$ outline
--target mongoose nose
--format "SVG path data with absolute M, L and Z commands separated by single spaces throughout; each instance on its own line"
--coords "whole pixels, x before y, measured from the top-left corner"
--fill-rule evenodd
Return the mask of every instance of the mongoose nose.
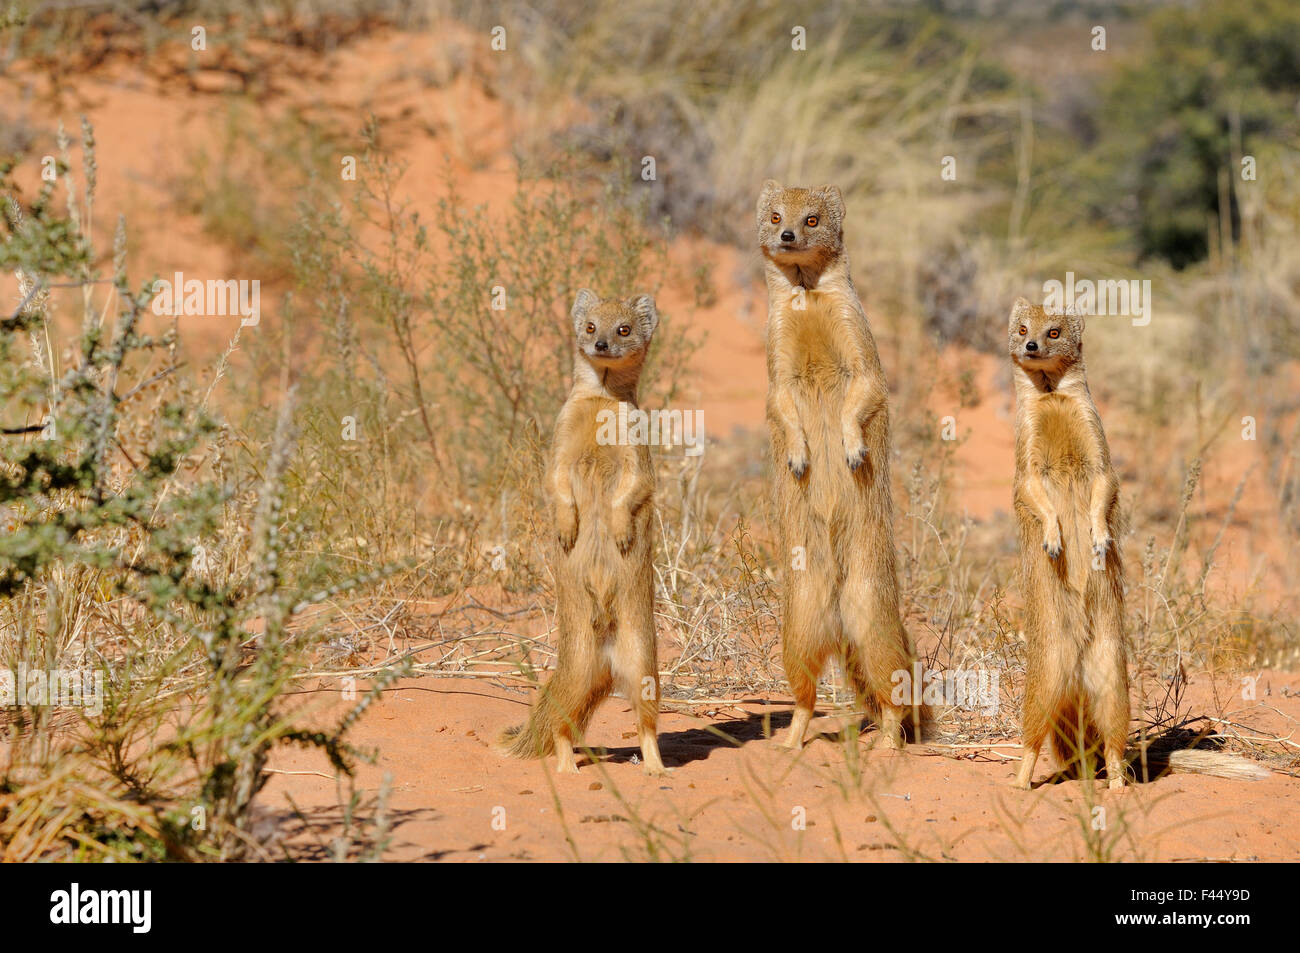
M 1038 350 L 1038 344 L 1034 341 L 1028 341 L 1025 346 L 1026 350 L 1032 352 Z
M 597 351 L 608 351 L 608 343 L 605 339 L 600 339 L 595 342 L 595 347 Z
M 794 241 L 795 237 L 794 233 L 790 230 L 786 230 L 781 233 L 781 240 L 784 242 L 790 242 Z

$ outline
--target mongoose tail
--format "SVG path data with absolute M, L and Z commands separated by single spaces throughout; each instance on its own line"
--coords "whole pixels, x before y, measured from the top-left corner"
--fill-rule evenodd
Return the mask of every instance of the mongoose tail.
M 554 752 L 554 736 L 552 730 L 537 731 L 536 719 L 530 717 L 529 721 L 524 724 L 512 726 L 503 730 L 497 740 L 496 747 L 500 752 L 511 757 L 526 759 L 534 759 L 548 756 Z
M 496 747 L 507 756 L 525 759 L 543 758 L 555 754 L 555 738 L 561 728 L 568 727 L 570 737 L 578 738 L 582 736 L 595 709 L 604 696 L 607 685 L 592 686 L 583 698 L 575 699 L 570 705 L 557 698 L 557 692 L 563 692 L 570 687 L 564 684 L 557 686 L 554 679 L 542 688 L 526 723 L 505 729 L 500 735 Z M 565 716 L 566 711 L 572 712 L 571 716 Z

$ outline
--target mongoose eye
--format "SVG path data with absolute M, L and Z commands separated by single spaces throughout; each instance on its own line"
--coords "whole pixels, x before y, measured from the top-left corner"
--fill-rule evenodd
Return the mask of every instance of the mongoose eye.
M 814 215 L 809 215 L 806 220 L 806 225 L 809 227 L 816 227 L 819 221 L 818 216 Z
M 586 326 L 586 332 L 589 334 L 594 334 L 596 330 L 596 326 L 592 322 L 588 322 Z
M 1027 334 L 1027 327 L 1022 324 L 1019 328 L 1019 333 L 1022 337 Z
M 621 337 L 625 337 L 629 336 L 631 331 L 631 327 L 625 324 L 620 326 L 617 330 L 617 332 Z
M 1057 339 L 1060 335 L 1060 330 L 1053 328 L 1048 333 L 1048 337 L 1052 339 Z
M 772 213 L 771 220 L 772 224 L 779 224 L 781 221 L 781 215 L 778 213 Z

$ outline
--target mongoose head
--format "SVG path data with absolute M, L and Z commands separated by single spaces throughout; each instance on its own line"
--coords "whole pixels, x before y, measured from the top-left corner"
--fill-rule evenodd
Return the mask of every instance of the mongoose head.
M 1056 372 L 1076 363 L 1082 358 L 1083 317 L 1073 312 L 1050 312 L 1020 296 L 1014 304 L 1009 318 L 1008 333 L 1009 353 L 1014 363 L 1027 370 Z
M 627 368 L 640 365 L 659 321 L 653 296 L 644 294 L 625 299 L 601 299 L 587 288 L 578 292 L 571 312 L 579 355 L 601 370 Z
M 823 265 L 840 252 L 842 245 L 842 229 L 845 212 L 844 200 L 838 186 L 826 185 L 815 189 L 785 188 L 770 178 L 764 184 L 757 203 L 757 223 L 760 251 L 779 265 L 810 267 Z

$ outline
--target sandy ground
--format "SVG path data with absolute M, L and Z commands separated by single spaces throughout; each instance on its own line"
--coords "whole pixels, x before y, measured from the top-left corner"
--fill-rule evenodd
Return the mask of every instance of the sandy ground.
M 636 764 L 631 717 L 621 700 L 610 700 L 598 711 L 588 739 L 605 753 L 576 777 L 554 777 L 547 763 L 506 761 L 489 746 L 501 729 L 524 718 L 529 694 L 476 680 L 428 678 L 401 682 L 362 718 L 351 740 L 380 751 L 376 765 L 361 765 L 357 782 L 370 804 L 387 776 L 388 858 L 449 860 L 679 858 L 714 860 L 829 859 L 1071 860 L 1094 856 L 1149 860 L 1300 858 L 1300 820 L 1293 810 L 1300 782 L 1282 773 L 1257 783 L 1178 775 L 1110 794 L 1075 781 L 1044 785 L 1027 794 L 1008 787 L 1020 757 L 1012 737 L 1001 748 L 874 751 L 870 732 L 852 746 L 820 739 L 797 757 L 767 739 L 788 720 L 788 698 L 756 698 L 665 709 L 659 730 L 669 778 L 647 779 Z M 465 40 L 441 30 L 435 35 L 378 33 L 317 60 L 289 54 L 264 80 L 271 90 L 257 104 L 265 122 L 292 110 L 359 124 L 366 111 L 377 111 L 408 170 L 406 179 L 415 207 L 433 211 L 443 170 L 451 169 L 466 200 L 502 209 L 516 182 L 508 149 L 521 121 L 484 83 Z M 174 186 L 190 153 L 177 144 L 219 146 L 230 74 L 202 69 L 187 83 L 166 72 L 112 61 L 64 90 L 53 106 L 48 83 L 16 72 L 0 78 L 8 113 L 48 131 L 58 117 L 73 131 L 82 112 L 93 120 L 100 149 L 96 241 L 107 253 L 117 212 L 128 214 L 133 274 L 233 275 L 233 256 L 206 236 L 197 217 L 177 211 Z M 762 427 L 766 388 L 763 331 L 766 301 L 752 254 L 684 237 L 669 252 L 684 274 L 698 261 L 711 261 L 718 297 L 709 307 L 696 307 L 687 287 L 666 286 L 659 307 L 707 332 L 684 403 L 704 409 L 707 432 L 715 439 Z M 970 369 L 981 400 L 958 410 L 955 394 L 940 390 L 929 398 L 935 415 L 953 413 L 966 440 L 956 453 L 954 495 L 960 511 L 984 521 L 1009 508 L 1014 446 L 1009 378 L 1002 359 L 955 349 L 941 356 L 947 374 Z M 277 753 L 273 780 L 261 797 L 264 826 L 296 857 L 327 857 L 346 826 L 339 791 L 321 755 L 295 750 Z M 1269 527 L 1270 491 L 1258 466 L 1225 537 L 1212 583 L 1238 593 L 1268 582 L 1260 562 L 1287 558 Z M 1293 737 L 1300 712 L 1300 676 L 1266 672 L 1258 701 L 1232 704 L 1229 718 L 1267 737 Z M 1222 513 L 1236 485 L 1262 456 L 1248 445 L 1215 465 L 1204 491 Z M 239 319 L 213 317 L 182 328 L 197 353 L 224 347 Z M 1222 711 L 1207 676 L 1192 676 L 1198 714 Z M 307 700 L 341 712 L 337 682 L 327 682 Z M 897 388 L 910 370 L 886 352 L 886 367 Z M 1143 448 L 1118 446 L 1117 464 L 1131 467 Z M 264 289 L 264 307 L 274 321 L 277 288 Z M 369 825 L 355 835 L 354 856 L 376 832 Z M 1106 418 L 1105 387 L 1094 388 Z M 23 180 L 35 190 L 35 169 Z
M 1281 773 L 1256 782 L 1177 774 L 1110 793 L 1102 782 L 1054 781 L 1044 759 L 1039 762 L 1038 787 L 1027 793 L 1009 787 L 1021 755 L 1015 745 L 984 749 L 913 746 L 901 753 L 874 749 L 874 731 L 860 735 L 856 770 L 845 742 L 826 735 L 795 755 L 768 738 L 789 722 L 787 703 L 756 698 L 724 707 L 667 705 L 660 722 L 660 744 L 669 777 L 647 778 L 639 765 L 630 707 L 611 698 L 598 711 L 587 736 L 599 763 L 580 759 L 579 775 L 555 775 L 553 761 L 508 760 L 491 746 L 502 727 L 525 718 L 527 697 L 470 679 L 425 679 L 404 682 L 387 692 L 355 729 L 354 743 L 381 751 L 376 764 L 360 766 L 356 783 L 372 797 L 387 777 L 388 859 L 397 860 L 954 860 L 1293 860 L 1300 859 L 1299 779 Z M 322 755 L 285 750 L 274 759 L 276 773 L 260 801 L 294 856 L 330 856 L 340 829 L 340 794 Z M 1265 672 L 1259 683 L 1259 700 L 1232 705 L 1231 720 L 1271 733 L 1294 732 L 1300 715 L 1300 676 Z M 311 702 L 322 713 L 342 706 L 336 683 Z M 1209 677 L 1196 677 L 1188 695 L 1209 704 Z M 372 831 L 362 831 L 351 847 L 361 851 Z

